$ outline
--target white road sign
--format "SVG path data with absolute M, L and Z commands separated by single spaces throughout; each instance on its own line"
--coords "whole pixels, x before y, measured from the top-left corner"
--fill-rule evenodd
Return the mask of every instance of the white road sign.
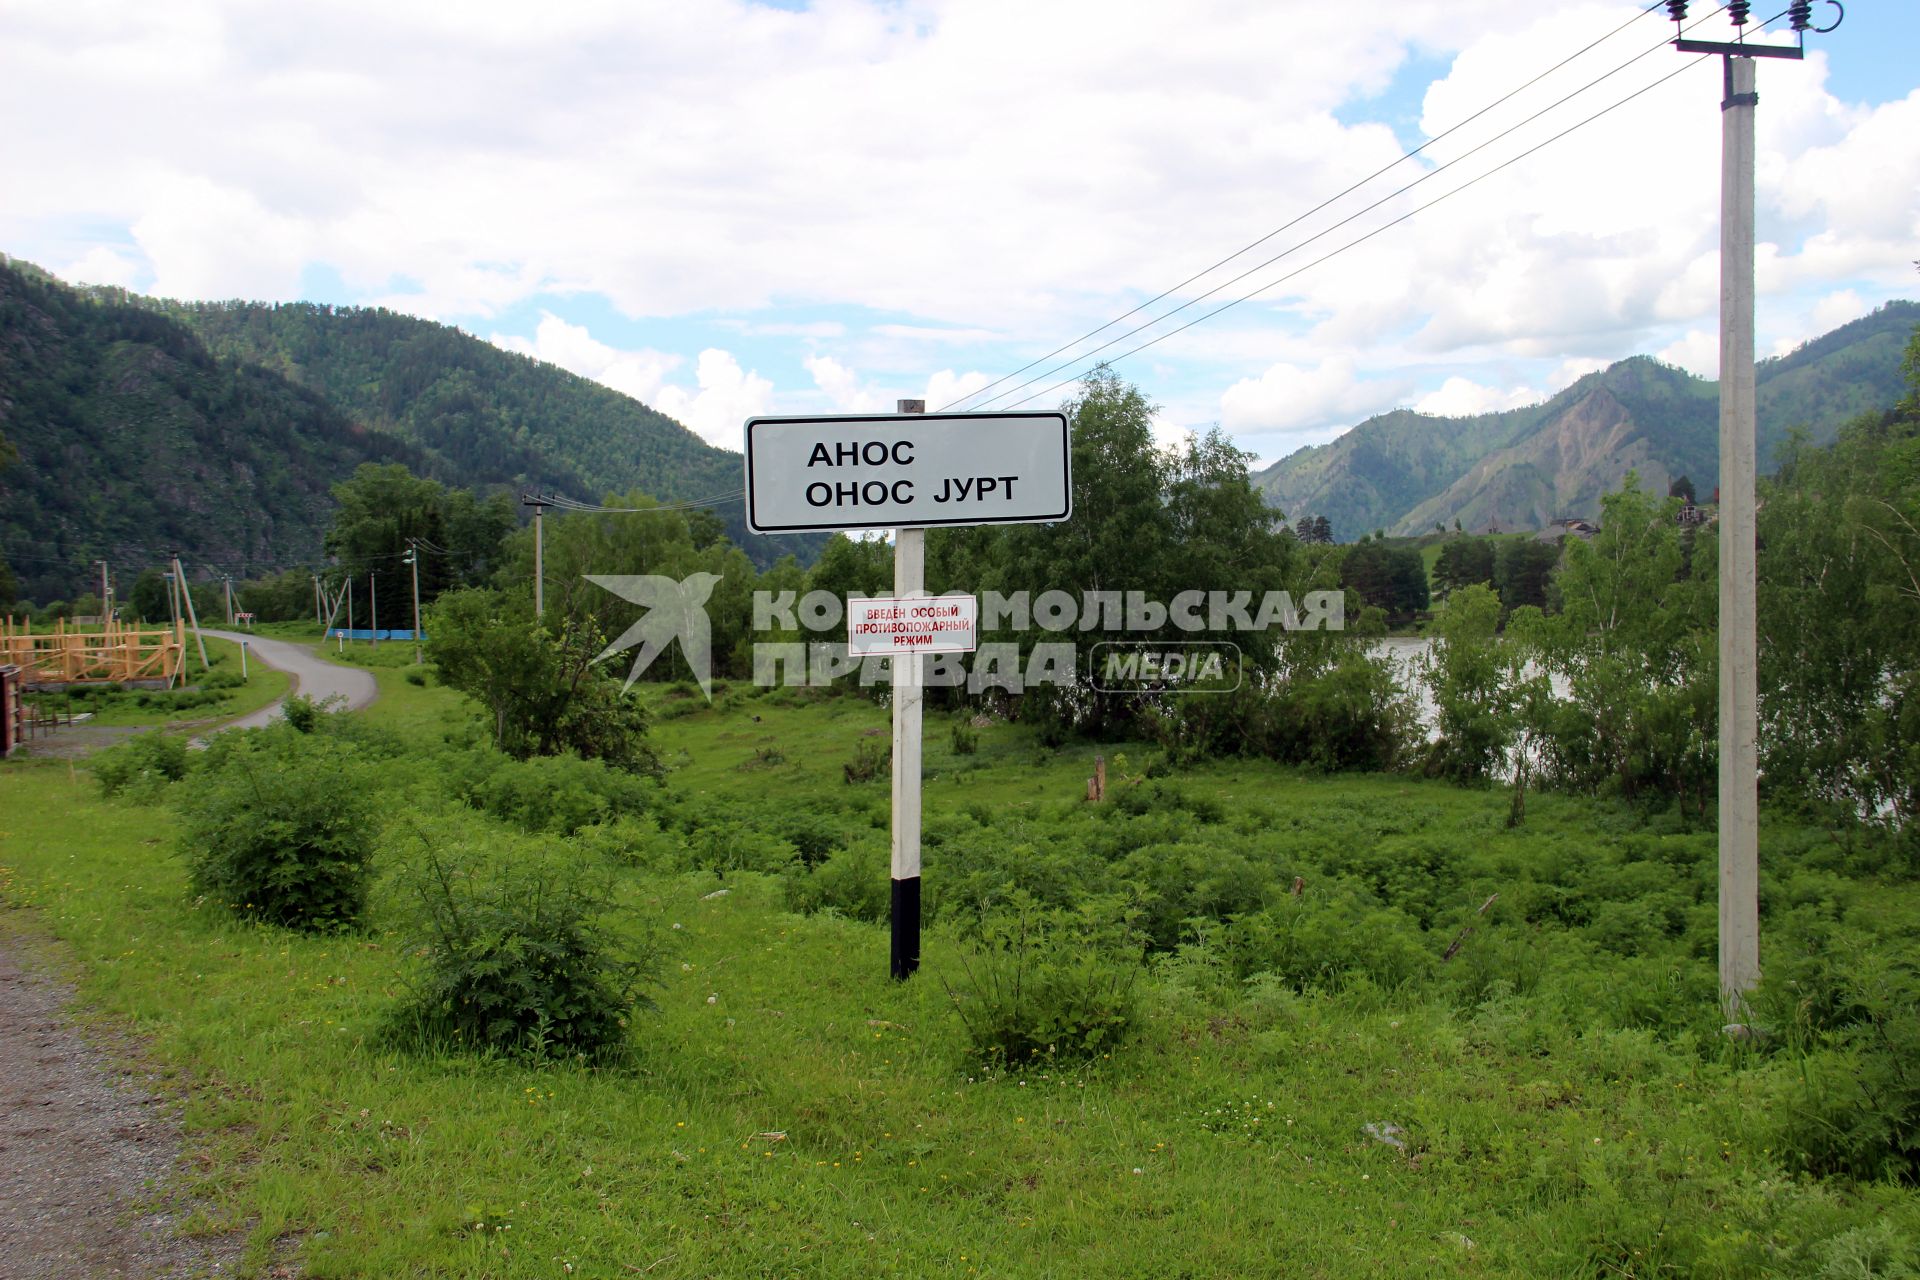
M 1047 411 L 986 414 L 906 414 L 832 418 L 753 418 L 745 426 L 745 454 L 748 524 L 756 532 L 1048 522 L 1067 519 L 1071 509 L 1068 426 L 1064 413 Z
M 849 655 L 856 657 L 918 653 L 973 652 L 977 646 L 977 598 L 968 594 L 895 598 L 849 598 L 847 612 Z

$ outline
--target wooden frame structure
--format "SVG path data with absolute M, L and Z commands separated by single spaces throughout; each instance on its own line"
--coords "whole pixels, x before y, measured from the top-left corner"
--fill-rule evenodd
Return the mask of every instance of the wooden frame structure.
M 184 626 L 140 630 L 110 621 L 102 630 L 69 630 L 59 621 L 52 633 L 37 633 L 8 617 L 0 626 L 0 665 L 17 665 L 24 688 L 39 689 L 77 684 L 146 684 L 169 688 L 184 680 Z

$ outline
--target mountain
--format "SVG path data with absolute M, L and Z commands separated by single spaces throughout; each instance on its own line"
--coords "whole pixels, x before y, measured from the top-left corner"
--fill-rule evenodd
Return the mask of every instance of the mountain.
M 191 562 L 248 574 L 316 561 L 332 509 L 329 488 L 364 461 L 397 461 L 454 487 L 543 488 L 588 501 L 639 490 L 666 502 L 713 500 L 730 536 L 762 565 L 790 552 L 810 560 L 824 540 L 816 535 L 760 536 L 745 528 L 741 455 L 709 446 L 685 427 L 628 396 L 452 328 L 374 308 L 158 301 L 117 289 L 69 287 L 38 268 L 0 255 L 0 433 L 19 450 L 19 462 L 0 472 L 0 557 L 12 564 L 23 599 L 63 598 L 77 592 L 92 559 L 144 566 L 179 548 Z
M 747 532 L 741 454 L 713 447 L 678 422 L 630 397 L 532 357 L 506 351 L 456 328 L 379 309 L 311 304 L 141 302 L 187 324 L 216 355 L 273 371 L 323 397 L 355 420 L 405 441 L 433 459 L 448 483 L 543 488 L 586 502 L 638 489 L 664 502 L 713 500 L 731 538 L 763 565 L 790 551 L 810 560 L 823 539 L 803 536 L 768 537 Z
M 25 599 L 68 598 L 90 579 L 89 564 L 98 557 L 124 569 L 156 564 L 177 549 L 194 564 L 274 566 L 315 555 L 334 504 L 328 487 L 364 462 L 401 462 L 419 470 L 427 461 L 413 445 L 360 424 L 318 395 L 266 370 L 217 359 L 185 325 L 144 308 L 91 300 L 26 265 L 0 260 L 0 432 L 19 453 L 13 465 L 0 470 L 0 557 L 11 564 Z
M 1450 419 L 1401 409 L 1366 420 L 1326 445 L 1303 448 L 1258 473 L 1254 480 L 1288 516 L 1325 515 L 1343 541 L 1381 527 L 1395 534 L 1416 534 L 1458 520 L 1465 528 L 1535 529 L 1566 516 L 1597 517 L 1599 496 L 1632 469 L 1662 488 L 1684 473 L 1705 496 L 1718 481 L 1718 385 L 1642 355 L 1586 376 L 1541 404 L 1490 414 Z M 1900 357 L 1920 318 L 1920 303 L 1893 302 L 1786 355 L 1759 363 L 1756 376 L 1760 460 L 1765 470 L 1775 450 L 1798 428 L 1817 441 L 1830 440 L 1841 424 L 1863 412 L 1888 409 L 1901 395 Z

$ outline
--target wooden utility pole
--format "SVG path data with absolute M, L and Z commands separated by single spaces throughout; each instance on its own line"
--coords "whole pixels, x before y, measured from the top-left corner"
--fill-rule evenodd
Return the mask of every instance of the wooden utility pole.
M 892 806 L 891 859 L 891 977 L 904 981 L 919 968 L 921 952 L 921 783 L 924 677 L 922 654 L 896 654 L 891 657 L 893 758 L 891 774 Z M 894 529 L 895 596 L 903 599 L 925 595 L 925 529 L 900 527 Z M 899 400 L 898 413 L 925 413 L 925 400 Z
M 210 669 L 204 638 L 191 597 L 181 561 L 176 551 L 173 561 L 176 578 L 185 613 L 195 632 L 198 649 L 203 665 L 203 671 Z
M 322 591 L 320 577 L 317 573 L 312 575 L 316 604 L 316 620 L 323 628 L 323 639 L 327 621 L 324 609 L 324 595 Z

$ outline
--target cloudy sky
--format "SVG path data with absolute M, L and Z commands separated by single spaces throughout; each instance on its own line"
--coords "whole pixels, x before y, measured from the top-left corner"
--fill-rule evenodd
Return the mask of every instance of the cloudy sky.
M 1117 367 L 1160 405 L 1167 432 L 1216 424 L 1267 460 L 1397 405 L 1461 414 L 1528 402 L 1615 358 L 1647 351 L 1709 376 L 1715 372 L 1720 68 L 1659 47 L 1672 24 L 1600 0 L 1404 0 L 1367 4 L 1264 0 L 829 0 L 803 5 L 710 0 L 324 0 L 0 0 L 0 250 L 70 278 L 171 296 L 375 304 L 443 321 L 632 393 L 733 449 L 749 414 L 889 411 L 896 397 L 924 395 L 939 409 L 1172 289 L 1118 326 L 964 402 L 992 407 L 1055 405 L 1101 341 L 1113 357 L 1263 285 L 1257 297 L 1122 360 Z M 1920 3 L 1854 0 L 1836 33 L 1810 37 L 1807 61 L 1759 63 L 1760 350 L 1781 351 L 1895 297 L 1920 297 Z M 1672 73 L 1674 77 L 1556 142 L 1551 136 Z M 1540 150 L 1464 190 L 1466 183 L 1544 141 Z M 1722 14 L 1695 34 L 1724 39 L 1734 30 Z

